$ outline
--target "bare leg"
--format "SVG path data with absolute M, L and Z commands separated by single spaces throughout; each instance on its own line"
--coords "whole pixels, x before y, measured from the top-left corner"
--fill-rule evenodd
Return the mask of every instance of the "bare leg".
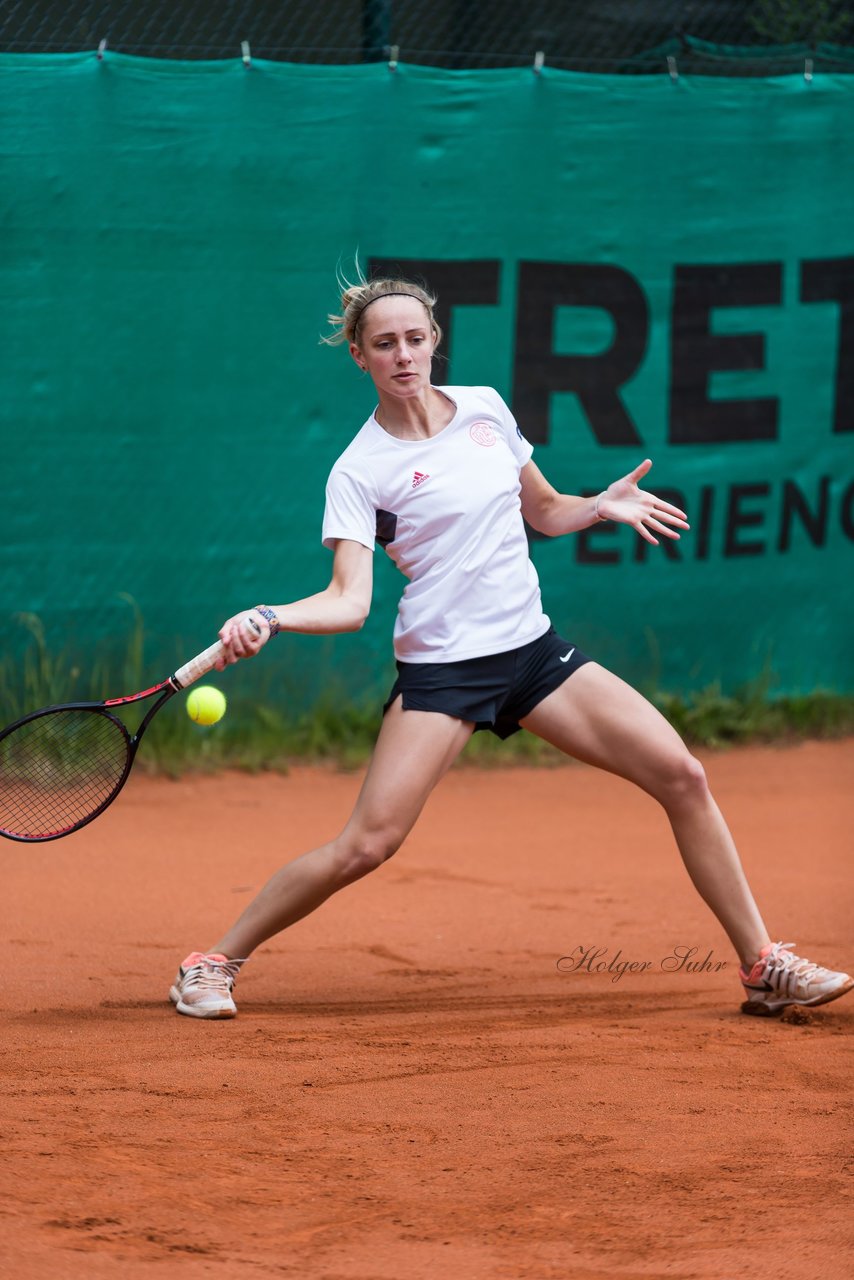
M 750 966 L 770 939 L 743 872 L 732 836 L 710 792 L 701 763 L 691 756 L 678 734 L 650 703 L 623 681 L 595 663 L 587 663 L 538 705 L 522 725 L 568 754 L 630 780 L 656 798 L 665 808 L 687 871 L 701 896 L 721 923 L 744 965 Z
M 276 873 L 244 911 L 232 928 L 210 949 L 210 953 L 245 959 L 264 941 L 310 913 L 337 890 L 367 874 L 393 854 L 409 833 L 431 792 L 467 742 L 474 725 L 436 712 L 403 711 L 399 697 L 386 713 L 369 769 L 351 818 L 337 838 L 291 862 Z

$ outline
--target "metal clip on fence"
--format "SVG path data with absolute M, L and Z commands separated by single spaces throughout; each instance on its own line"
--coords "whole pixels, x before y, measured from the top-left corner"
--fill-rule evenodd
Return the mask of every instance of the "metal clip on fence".
M 805 58 L 804 75 L 804 79 L 807 84 L 811 84 L 813 80 L 813 68 L 814 64 L 812 58 Z
M 249 42 L 245 40 L 241 42 L 241 51 L 243 64 L 248 70 L 251 66 L 251 52 Z
M 543 51 L 536 51 L 532 69 L 535 74 L 539 75 L 541 72 L 544 65 L 545 55 Z
M 103 61 L 104 53 L 107 47 L 107 38 L 101 40 L 98 47 L 96 56 L 99 61 Z
M 674 83 L 678 82 L 679 76 L 677 61 L 674 55 L 667 55 L 667 64 L 670 77 L 672 82 Z
M 390 72 L 394 72 L 397 70 L 399 57 L 399 45 L 392 45 L 389 50 L 389 57 L 388 68 Z

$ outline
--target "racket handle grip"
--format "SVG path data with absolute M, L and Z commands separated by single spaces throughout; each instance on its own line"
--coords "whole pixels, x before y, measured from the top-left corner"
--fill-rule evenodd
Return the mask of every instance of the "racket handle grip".
M 217 641 L 184 665 L 171 678 L 171 682 L 180 690 L 193 683 L 213 669 L 223 650 L 223 645 L 221 641 Z

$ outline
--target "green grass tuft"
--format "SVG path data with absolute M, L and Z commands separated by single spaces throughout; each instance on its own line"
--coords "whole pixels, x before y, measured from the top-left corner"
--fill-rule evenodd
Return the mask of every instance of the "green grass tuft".
M 854 733 L 854 697 L 818 690 L 807 695 L 769 696 L 760 688 L 748 688 L 736 695 L 724 696 L 716 685 L 685 698 L 659 692 L 652 700 L 688 743 L 710 747 L 722 747 L 740 744 L 818 738 L 838 738 Z

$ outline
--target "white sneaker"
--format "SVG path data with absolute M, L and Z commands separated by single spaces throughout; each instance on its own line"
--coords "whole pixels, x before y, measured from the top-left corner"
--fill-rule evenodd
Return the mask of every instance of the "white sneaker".
M 810 1006 L 819 1005 L 836 999 L 854 987 L 854 978 L 845 973 L 832 971 L 795 955 L 791 948 L 796 944 L 779 942 L 765 947 L 749 972 L 741 967 L 739 974 L 747 997 L 741 1008 L 741 1012 L 760 1016 L 774 1014 L 791 1005 Z
M 230 959 L 223 955 L 192 952 L 181 965 L 168 995 L 179 1013 L 200 1018 L 230 1018 L 236 1015 L 237 1009 L 231 993 L 244 959 Z

